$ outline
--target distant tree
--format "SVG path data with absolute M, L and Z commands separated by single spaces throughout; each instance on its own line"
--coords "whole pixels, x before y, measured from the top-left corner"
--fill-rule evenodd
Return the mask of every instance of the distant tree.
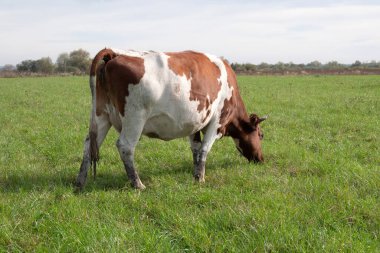
M 358 60 L 357 60 L 350 66 L 355 67 L 359 67 L 363 64 Z
M 362 63 L 361 66 L 363 68 L 380 68 L 380 62 L 377 62 L 373 60 L 367 63 Z
M 282 62 L 278 62 L 278 63 L 274 65 L 274 69 L 276 70 L 280 70 L 281 71 L 285 70 L 285 64 Z
M 89 52 L 86 51 L 82 49 L 77 49 L 79 50 L 75 50 L 70 53 L 68 61 L 68 66 L 69 66 L 71 70 L 75 70 L 75 72 L 84 73 L 88 72 L 90 64 L 91 64 L 91 60 Z
M 1 69 L 1 71 L 14 71 L 16 69 L 15 66 L 14 66 L 10 64 L 8 64 L 4 65 Z
M 306 65 L 304 64 L 300 64 L 296 65 L 296 68 L 299 69 L 305 69 L 306 67 Z
M 232 62 L 231 67 L 235 72 L 244 72 L 245 70 L 243 64 L 237 63 L 233 63 Z
M 17 71 L 22 72 L 27 72 L 40 73 L 49 74 L 53 73 L 54 69 L 54 65 L 50 57 L 44 57 L 38 60 L 25 60 L 20 63 L 16 65 Z
M 336 61 L 331 61 L 324 65 L 325 68 L 330 69 L 338 69 L 343 67 L 344 66 Z
M 69 54 L 67 53 L 61 53 L 58 57 L 56 61 L 56 70 L 59 72 L 67 72 L 67 69 L 69 61 Z
M 307 64 L 306 67 L 312 69 L 320 69 L 322 67 L 322 63 L 318 61 L 314 60 L 316 61 L 313 61 Z
M 44 57 L 36 61 L 35 62 L 36 68 L 36 72 L 41 73 L 47 74 L 51 74 L 54 70 L 54 65 L 50 57 Z
M 264 62 L 260 63 L 257 67 L 257 69 L 262 70 L 268 70 L 270 67 L 271 66 L 267 63 Z
M 22 72 L 36 72 L 37 70 L 36 65 L 36 61 L 32 60 L 25 60 L 20 63 L 16 65 L 17 71 Z
M 256 65 L 249 63 L 247 63 L 242 66 L 244 66 L 244 70 L 248 72 L 252 72 L 256 71 Z

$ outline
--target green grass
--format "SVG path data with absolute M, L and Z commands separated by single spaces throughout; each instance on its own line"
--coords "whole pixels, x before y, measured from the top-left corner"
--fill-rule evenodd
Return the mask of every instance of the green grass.
M 266 162 L 261 165 L 250 164 L 237 152 L 231 139 L 225 138 L 215 143 L 206 163 L 206 183 L 201 185 L 194 183 L 192 177 L 192 155 L 186 138 L 167 142 L 142 137 L 136 151 L 136 162 L 141 178 L 147 189 L 141 192 L 130 187 L 115 145 L 117 134 L 112 129 L 101 149 L 101 161 L 98 167 L 98 178 L 94 181 L 90 176 L 83 194 L 74 194 L 72 184 L 78 172 L 90 113 L 90 94 L 87 77 L 64 77 L 0 79 L 0 252 L 53 252 L 241 252 L 380 252 L 380 76 L 240 77 L 238 81 L 248 111 L 271 116 L 262 126 L 265 136 L 263 147 Z

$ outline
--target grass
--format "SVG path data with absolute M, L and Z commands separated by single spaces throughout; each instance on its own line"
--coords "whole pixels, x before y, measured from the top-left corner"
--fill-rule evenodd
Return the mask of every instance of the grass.
M 72 185 L 79 168 L 90 112 L 90 93 L 86 77 L 60 77 L 0 79 L 0 252 L 49 252 L 53 251 L 70 252 L 265 252 L 380 252 L 380 76 L 340 76 L 260 77 L 238 76 L 241 92 L 248 110 L 271 116 L 262 126 L 265 136 L 263 147 L 266 162 L 261 165 L 249 164 L 239 155 L 230 139 L 226 138 L 216 142 L 208 158 L 206 169 L 206 184 L 196 185 L 192 179 L 192 158 L 187 138 L 165 142 L 142 137 L 136 151 L 136 161 L 141 178 L 147 189 L 142 192 L 130 188 L 115 146 L 117 134 L 112 129 L 101 149 L 101 161 L 98 167 L 98 178 L 94 181 L 90 176 L 83 194 L 74 194 Z

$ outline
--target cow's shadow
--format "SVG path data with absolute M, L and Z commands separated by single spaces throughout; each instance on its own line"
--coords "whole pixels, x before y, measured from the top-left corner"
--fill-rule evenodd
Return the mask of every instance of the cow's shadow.
M 58 189 L 65 191 L 70 190 L 76 193 L 97 191 L 122 190 L 134 190 L 130 185 L 129 181 L 125 172 L 120 164 L 120 170 L 115 173 L 115 171 L 110 171 L 104 168 L 98 169 L 96 179 L 94 179 L 91 171 L 89 170 L 86 184 L 83 190 L 79 191 L 75 186 L 75 182 L 78 171 L 72 168 L 65 170 L 58 171 L 57 173 L 21 173 L 9 174 L 5 177 L 0 178 L 0 191 L 4 193 L 9 193 L 35 191 L 54 191 Z M 149 169 L 143 165 L 139 167 L 139 172 L 141 180 L 148 188 L 157 177 L 169 175 L 174 178 L 184 174 L 190 180 L 192 180 L 193 172 L 193 165 L 191 160 L 186 159 L 169 168 L 158 168 L 159 164 L 152 166 L 157 166 L 157 168 Z M 219 160 L 214 160 L 206 164 L 206 173 L 212 173 L 213 170 L 227 170 L 233 167 L 233 162 L 227 159 Z

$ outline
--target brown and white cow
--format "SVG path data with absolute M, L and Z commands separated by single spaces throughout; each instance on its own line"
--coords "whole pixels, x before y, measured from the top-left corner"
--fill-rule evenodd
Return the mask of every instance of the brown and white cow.
M 125 51 L 106 49 L 100 51 L 93 60 L 90 72 L 90 86 L 92 94 L 92 109 L 89 130 L 89 134 L 84 143 L 84 156 L 76 182 L 77 187 L 82 188 L 85 183 L 89 167 L 93 164 L 95 175 L 99 149 L 111 125 L 119 132 L 120 136 L 116 144 L 128 176 L 133 186 L 140 189 L 145 188 L 140 179 L 134 165 L 134 155 L 135 147 L 141 135 L 164 140 L 170 140 L 181 137 L 188 136 L 193 154 L 194 170 L 194 178 L 200 182 L 204 182 L 206 157 L 214 142 L 223 136 L 231 136 L 234 140 L 237 148 L 249 161 L 262 162 L 263 158 L 261 147 L 262 134 L 259 125 L 265 118 L 260 118 L 255 114 L 248 116 L 237 86 L 236 76 L 228 63 L 212 55 L 189 51 L 170 53 Z M 203 141 L 200 137 L 203 132 Z

